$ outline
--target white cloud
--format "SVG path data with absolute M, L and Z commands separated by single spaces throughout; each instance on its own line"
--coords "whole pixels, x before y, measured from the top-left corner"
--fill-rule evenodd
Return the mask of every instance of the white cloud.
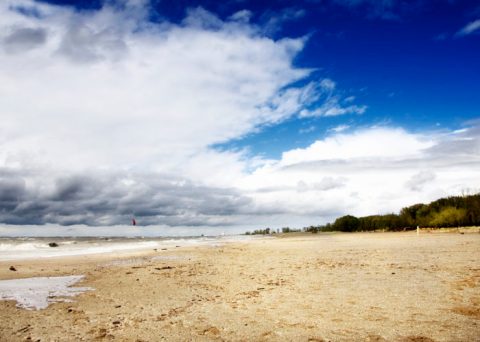
M 346 130 L 351 127 L 348 125 L 342 124 L 332 128 L 331 131 L 338 133 L 342 132 Z
M 147 23 L 144 2 L 127 1 L 128 12 L 108 5 L 97 11 L 76 12 L 72 8 L 55 6 L 28 0 L 0 2 L 0 191 L 0 204 L 11 222 L 119 224 L 137 212 L 146 222 L 171 227 L 231 227 L 306 225 L 324 222 L 344 213 L 363 214 L 398 210 L 401 206 L 434 199 L 470 187 L 480 187 L 478 129 L 471 127 L 459 132 L 414 134 L 400 128 L 373 127 L 347 132 L 339 128 L 331 135 L 304 148 L 284 152 L 280 161 L 249 158 L 244 152 L 216 151 L 209 146 L 248 134 L 262 126 L 281 122 L 295 115 L 303 117 L 364 113 L 365 107 L 351 104 L 352 99 L 340 97 L 334 81 L 325 79 L 294 87 L 293 83 L 310 75 L 312 70 L 295 68 L 291 63 L 306 43 L 306 38 L 274 40 L 263 35 L 262 29 L 248 23 L 249 12 L 238 12 L 225 21 L 202 9 L 192 9 L 181 25 L 164 22 L 157 24 Z M 423 172 L 434 172 L 435 178 L 415 184 L 408 182 Z M 25 15 L 11 9 L 17 6 L 28 7 L 34 15 Z M 421 183 L 422 192 L 414 190 Z
M 304 46 L 304 39 L 284 39 L 275 41 L 257 34 L 256 27 L 236 22 L 224 22 L 203 9 L 191 10 L 181 26 L 165 23 L 157 25 L 144 23 L 142 6 L 132 14 L 107 6 L 98 11 L 76 12 L 68 7 L 56 7 L 24 0 L 21 4 L 39 9 L 43 14 L 41 18 L 25 16 L 10 9 L 14 1 L 3 2 L 0 6 L 2 40 L 6 51 L 17 40 L 16 54 L 0 53 L 0 97 L 2 128 L 10 137 L 3 142 L 0 161 L 3 166 L 22 153 L 28 154 L 56 167 L 78 170 L 84 168 L 145 168 L 166 171 L 200 153 L 208 153 L 211 159 L 214 152 L 208 150 L 209 145 L 242 136 L 259 125 L 280 121 L 295 114 L 299 107 L 302 88 L 288 88 L 289 84 L 308 75 L 309 71 L 292 67 L 292 59 Z M 26 47 L 21 51 L 22 44 L 35 44 L 35 48 Z M 41 38 L 36 32 L 46 32 Z
M 336 85 L 334 81 L 330 79 L 325 79 L 320 82 L 320 85 L 324 90 L 329 91 L 333 91 L 335 89 Z
M 314 93 L 334 84 L 331 80 L 312 82 L 303 87 L 291 87 L 292 83 L 309 76 L 312 70 L 296 68 L 291 62 L 306 43 L 305 38 L 274 40 L 263 35 L 263 29 L 247 23 L 250 13 L 241 11 L 224 21 L 202 8 L 192 9 L 180 25 L 164 22 L 156 24 L 147 21 L 148 7 L 146 1 L 127 1 L 120 8 L 109 2 L 99 10 L 77 12 L 72 7 L 51 5 L 30 0 L 0 2 L 0 187 L 13 195 L 2 195 L 3 220 L 10 222 L 114 224 L 124 222 L 132 214 L 142 215 L 144 222 L 172 225 L 231 225 L 240 221 L 239 215 L 262 215 L 246 196 L 235 190 L 235 183 L 260 162 L 258 158 L 246 158 L 242 152 L 217 152 L 210 145 L 243 136 L 263 125 L 280 122 L 298 113 L 306 102 L 319 97 Z M 283 13 L 297 18 L 301 13 Z
M 341 159 L 348 160 L 363 158 L 394 158 L 418 155 L 421 151 L 434 145 L 434 141 L 424 137 L 413 135 L 401 129 L 394 129 L 380 127 L 356 131 L 352 134 L 338 134 L 328 137 L 324 140 L 317 141 L 305 149 L 297 149 L 289 151 L 283 153 L 282 160 L 282 165 L 288 165 L 303 162 L 312 161 Z
M 250 19 L 252 16 L 252 12 L 248 10 L 241 10 L 233 14 L 229 17 L 230 20 L 244 22 L 246 23 L 250 21 Z
M 459 36 L 463 36 L 471 34 L 479 29 L 480 29 L 480 19 L 474 20 L 476 21 L 471 22 L 458 31 L 456 35 Z
M 262 18 L 264 22 L 262 26 L 262 32 L 268 36 L 273 35 L 278 32 L 284 23 L 291 21 L 295 21 L 305 16 L 306 12 L 302 9 L 292 8 L 286 8 L 279 11 L 267 11 L 263 13 Z
M 352 102 L 354 98 L 348 97 L 344 99 L 335 91 L 336 83 L 329 79 L 324 79 L 318 83 L 313 83 L 308 85 L 302 90 L 301 101 L 302 104 L 307 105 L 308 107 L 301 110 L 299 116 L 304 118 L 309 117 L 334 116 L 348 114 L 362 114 L 366 111 L 367 107 L 365 106 L 351 105 L 345 106 L 341 104 L 342 101 L 346 103 Z M 314 106 L 308 106 L 308 105 L 314 104 Z
M 347 133 L 335 133 L 315 142 L 308 147 L 284 152 L 281 160 L 269 162 L 238 183 L 243 192 L 249 194 L 259 208 L 274 207 L 292 215 L 284 218 L 286 225 L 310 220 L 310 224 L 329 221 L 342 214 L 364 215 L 397 212 L 403 207 L 420 202 L 428 202 L 443 196 L 458 195 L 465 189 L 478 189 L 480 182 L 480 142 L 477 125 L 464 130 L 453 132 L 425 132 L 421 134 L 414 134 L 400 128 L 390 127 L 373 127 L 360 129 Z M 294 215 L 303 214 L 301 219 Z
M 309 127 L 299 129 L 299 133 L 302 134 L 308 133 L 312 132 L 316 130 L 316 127 L 312 125 L 311 126 L 307 126 Z
M 416 191 L 421 191 L 426 183 L 430 182 L 434 180 L 436 176 L 434 172 L 430 170 L 426 171 L 421 171 L 415 174 L 406 182 L 406 186 L 410 189 Z

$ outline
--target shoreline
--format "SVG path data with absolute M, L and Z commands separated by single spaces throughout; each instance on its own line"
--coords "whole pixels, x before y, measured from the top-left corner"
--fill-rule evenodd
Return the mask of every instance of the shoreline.
M 116 254 L 132 253 L 153 250 L 163 250 L 181 247 L 224 244 L 239 241 L 246 241 L 254 239 L 258 239 L 258 237 L 238 236 L 218 236 L 220 237 L 170 238 L 112 239 L 96 238 L 29 238 L 27 241 L 22 238 L 14 239 L 11 238 L 0 240 L 0 261 L 8 261 L 15 262 L 19 260 L 31 260 L 49 258 L 59 258 L 89 255 Z
M 185 340 L 275 340 L 348 341 L 354 340 L 387 341 L 452 341 L 478 340 L 480 336 L 480 266 L 478 262 L 480 234 L 426 234 L 418 236 L 413 232 L 367 233 L 291 236 L 285 239 L 257 238 L 247 242 L 237 242 L 216 246 L 189 246 L 160 251 L 148 250 L 141 252 L 17 261 L 18 272 L 8 271 L 11 262 L 0 261 L 0 280 L 44 276 L 86 275 L 76 286 L 95 289 L 75 296 L 72 303 L 55 303 L 42 310 L 32 311 L 17 308 L 14 301 L 0 301 L 0 339 L 11 341 L 40 340 L 116 340 L 120 341 Z

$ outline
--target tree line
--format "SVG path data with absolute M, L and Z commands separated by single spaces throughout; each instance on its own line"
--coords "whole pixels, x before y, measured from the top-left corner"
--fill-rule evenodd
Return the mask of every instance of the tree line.
M 248 231 L 244 234 L 247 235 L 267 235 L 274 234 L 285 233 L 302 232 L 302 229 L 295 229 L 288 227 L 283 227 L 280 231 L 280 229 L 275 230 L 270 228 L 254 230 L 253 232 Z
M 476 194 L 463 196 L 453 196 L 439 199 L 428 204 L 424 204 L 420 203 L 401 209 L 399 214 L 373 215 L 362 217 L 357 217 L 350 215 L 346 215 L 338 218 L 332 223 L 327 224 L 323 226 L 309 227 L 304 230 L 313 232 L 318 231 L 343 231 L 347 232 L 379 230 L 380 229 L 391 231 L 414 229 L 418 226 L 439 228 L 446 227 L 475 226 L 480 226 L 480 193 Z
M 480 226 L 480 193 L 472 195 L 454 196 L 439 199 L 428 204 L 419 203 L 401 209 L 399 214 L 373 215 L 361 217 L 357 217 L 350 215 L 346 215 L 338 218 L 332 223 L 328 223 L 325 225 L 309 226 L 302 229 L 282 228 L 282 233 L 297 232 L 302 231 L 314 233 L 325 231 L 339 231 L 348 232 L 381 230 L 392 231 L 415 229 L 417 226 L 438 228 L 449 227 L 472 226 Z M 272 234 L 276 231 L 268 228 L 256 230 L 251 233 L 247 231 L 247 235 L 254 234 Z M 280 232 L 277 228 L 276 234 Z

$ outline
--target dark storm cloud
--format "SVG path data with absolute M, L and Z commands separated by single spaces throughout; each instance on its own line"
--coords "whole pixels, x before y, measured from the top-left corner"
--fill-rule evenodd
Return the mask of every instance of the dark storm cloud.
M 41 28 L 18 28 L 12 32 L 4 38 L 3 43 L 4 48 L 7 53 L 19 53 L 31 50 L 36 48 L 46 43 L 47 37 L 47 33 L 45 29 Z
M 148 175 L 126 179 L 120 176 L 75 176 L 56 179 L 48 191 L 44 188 L 26 187 L 22 177 L 11 175 L 0 180 L 0 222 L 10 224 L 37 224 L 54 223 L 64 225 L 80 224 L 99 225 L 128 224 L 133 216 L 141 225 L 158 224 L 177 226 L 231 225 L 236 216 L 252 212 L 251 200 L 232 189 L 226 189 L 201 186 L 189 182 L 158 175 Z
M 22 179 L 17 178 L 9 179 L 4 179 L 0 178 L 0 212 L 12 210 L 22 201 L 26 194 L 25 184 Z
M 88 179 L 76 177 L 71 177 L 73 178 L 59 179 L 56 182 L 56 190 L 51 200 L 62 201 L 67 201 L 73 199 L 78 198 L 84 194 L 88 195 L 88 191 L 87 187 L 92 183 Z

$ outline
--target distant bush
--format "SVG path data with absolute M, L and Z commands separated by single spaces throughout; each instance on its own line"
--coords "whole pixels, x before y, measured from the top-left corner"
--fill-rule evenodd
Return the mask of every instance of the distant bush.
M 319 232 L 320 231 L 322 227 L 320 226 L 311 226 L 304 228 L 305 233 L 306 232 L 315 233 L 315 234 Z
M 301 229 L 293 229 L 289 227 L 286 227 L 282 228 L 282 233 L 288 233 L 301 232 Z
M 255 230 L 252 232 L 246 232 L 246 235 L 269 235 L 271 233 L 271 229 L 269 228 L 264 229 Z

